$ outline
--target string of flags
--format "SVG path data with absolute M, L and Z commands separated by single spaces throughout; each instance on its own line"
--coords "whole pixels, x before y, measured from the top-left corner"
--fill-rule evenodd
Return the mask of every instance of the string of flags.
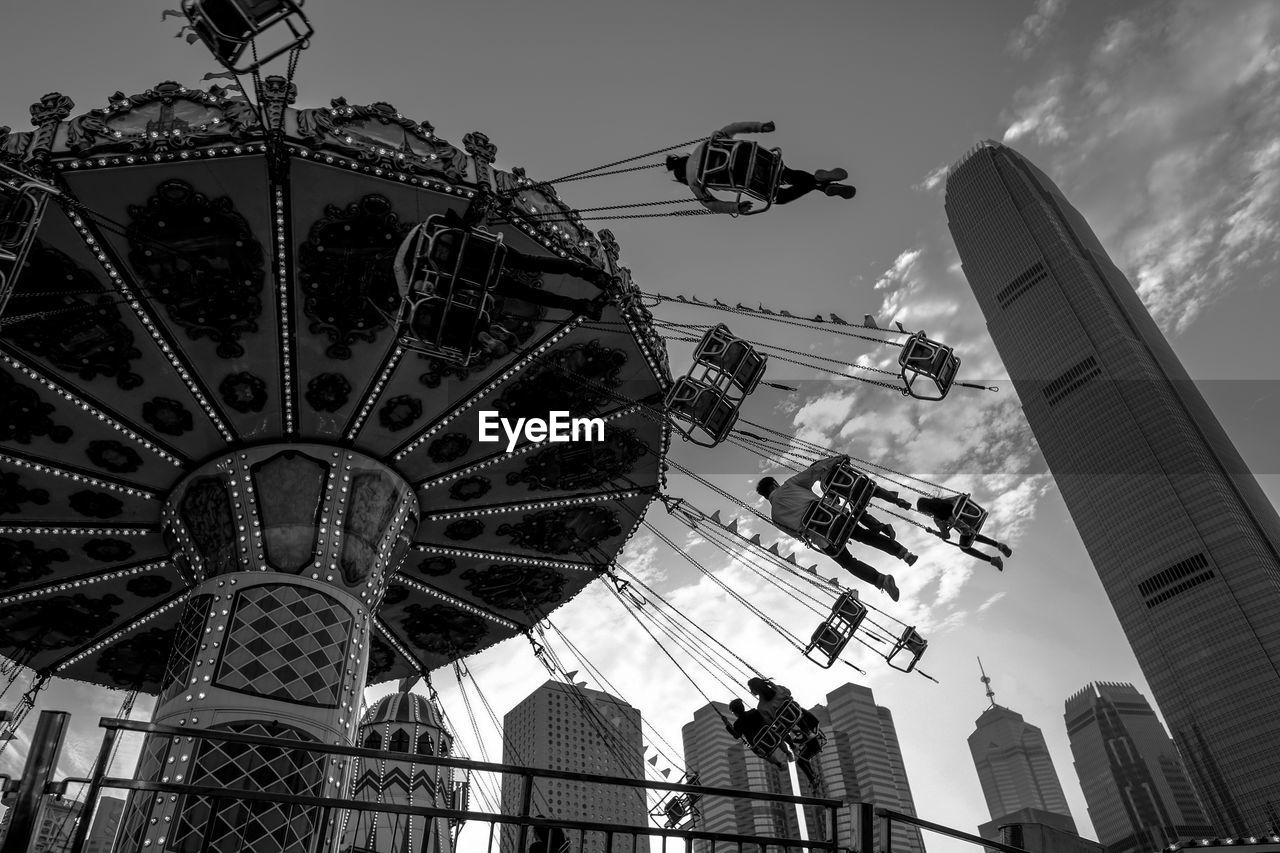
M 681 294 L 676 294 L 673 299 L 682 303 L 704 305 L 731 310 L 797 319 L 818 323 L 829 323 L 842 326 L 855 326 L 832 312 L 825 317 L 819 313 L 812 317 L 798 316 L 784 309 L 772 310 L 761 303 L 755 308 L 739 303 L 733 306 L 714 297 L 709 303 L 696 296 L 686 297 Z M 872 315 L 864 314 L 862 328 L 892 331 L 879 326 Z M 909 334 L 906 328 L 896 320 L 894 324 L 899 332 Z

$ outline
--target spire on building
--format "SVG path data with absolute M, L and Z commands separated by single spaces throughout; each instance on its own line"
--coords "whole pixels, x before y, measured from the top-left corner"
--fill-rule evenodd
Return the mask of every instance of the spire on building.
M 980 680 L 986 688 L 986 695 L 990 701 L 988 710 L 997 707 L 997 705 L 994 700 L 994 692 L 990 687 L 991 680 L 987 675 L 979 657 L 978 662 L 982 676 Z

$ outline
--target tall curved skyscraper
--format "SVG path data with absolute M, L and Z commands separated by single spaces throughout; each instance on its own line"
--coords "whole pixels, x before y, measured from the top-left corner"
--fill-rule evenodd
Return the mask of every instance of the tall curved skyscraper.
M 1280 827 L 1280 583 L 1280 520 L 1128 281 L 1106 253 L 1085 220 L 1049 178 L 1024 157 L 1000 143 L 984 142 L 953 167 L 946 184 L 946 213 L 965 273 L 986 318 L 988 328 L 1021 399 L 1024 412 L 1206 808 L 1219 833 L 1235 835 Z

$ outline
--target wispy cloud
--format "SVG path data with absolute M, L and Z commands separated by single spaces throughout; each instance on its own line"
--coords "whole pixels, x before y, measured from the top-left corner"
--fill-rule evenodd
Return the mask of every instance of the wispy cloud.
M 930 192 L 935 190 L 942 186 L 949 170 L 949 165 L 944 164 L 935 168 L 925 175 L 919 183 L 913 185 L 913 188 L 919 191 Z
M 1057 69 L 1042 80 L 1019 90 L 1005 118 L 1004 141 L 1041 146 L 1045 151 L 1032 153 L 1082 209 L 1161 327 L 1174 332 L 1184 330 L 1206 307 L 1242 281 L 1256 281 L 1275 264 L 1280 224 L 1280 6 L 1268 2 L 1206 3 L 1187 1 L 1153 4 L 1111 21 L 1074 69 Z
M 1037 0 L 1034 9 L 1010 36 L 1008 48 L 1013 55 L 1023 59 L 1029 59 L 1038 47 L 1046 38 L 1052 26 L 1062 15 L 1067 5 L 1067 0 Z

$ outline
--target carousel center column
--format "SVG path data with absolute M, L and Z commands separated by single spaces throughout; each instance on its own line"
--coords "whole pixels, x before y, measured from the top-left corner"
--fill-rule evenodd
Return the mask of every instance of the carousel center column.
M 386 581 L 408 549 L 419 515 L 413 487 L 382 463 L 346 449 L 321 445 L 291 444 L 242 449 L 192 471 L 170 494 L 164 510 L 165 533 L 176 563 L 194 585 L 178 628 L 153 718 L 155 723 L 298 740 L 300 749 L 159 736 L 148 738 L 139 767 L 139 779 L 309 796 L 342 797 L 346 761 L 306 750 L 307 743 L 352 745 L 368 666 L 369 636 Z M 122 851 L 314 853 L 325 848 L 326 817 L 318 807 L 204 797 L 147 794 L 131 799 L 122 836 Z

